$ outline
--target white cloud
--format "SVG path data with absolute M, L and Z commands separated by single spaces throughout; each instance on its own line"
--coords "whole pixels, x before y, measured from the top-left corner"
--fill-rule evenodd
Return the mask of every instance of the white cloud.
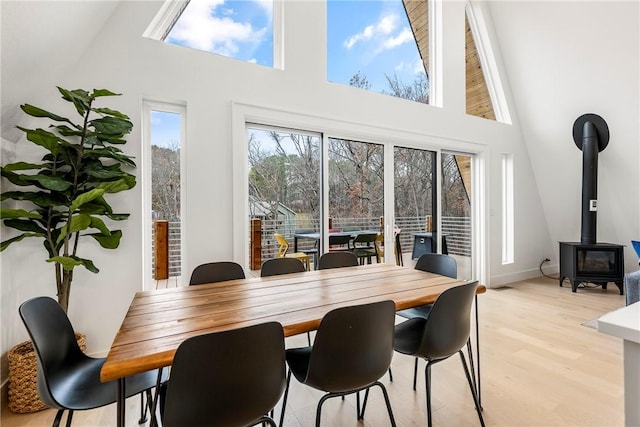
M 201 0 L 197 1 L 191 1 L 174 27 L 170 35 L 174 39 L 189 47 L 214 52 L 228 56 L 232 56 L 238 52 L 240 43 L 252 43 L 260 41 L 266 32 L 266 28 L 254 29 L 250 23 L 237 22 L 228 16 L 222 17 L 211 16 L 216 7 L 224 3 L 224 0 Z M 224 15 L 230 15 L 233 11 L 225 8 Z
M 344 46 L 348 49 L 351 49 L 356 43 L 387 35 L 392 33 L 398 25 L 399 17 L 394 13 L 392 14 L 384 15 L 377 23 L 366 26 L 362 31 L 351 36 L 344 42 Z
M 410 42 L 414 40 L 413 34 L 411 30 L 406 26 L 397 36 L 391 37 L 384 40 L 380 47 L 380 50 L 389 50 L 408 42 Z

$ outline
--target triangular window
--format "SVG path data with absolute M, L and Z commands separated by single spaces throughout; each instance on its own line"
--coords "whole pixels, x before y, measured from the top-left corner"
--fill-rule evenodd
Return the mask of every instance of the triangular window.
M 484 23 L 480 14 L 475 12 L 469 3 L 466 9 L 465 18 L 465 45 L 466 81 L 466 114 L 507 123 L 511 122 L 492 51 L 487 39 Z

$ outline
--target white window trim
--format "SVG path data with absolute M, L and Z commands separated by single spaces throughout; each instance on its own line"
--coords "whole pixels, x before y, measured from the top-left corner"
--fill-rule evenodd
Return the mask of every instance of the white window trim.
M 502 173 L 502 265 L 514 263 L 515 254 L 514 253 L 514 191 L 514 161 L 512 153 L 502 153 L 502 163 L 501 167 Z

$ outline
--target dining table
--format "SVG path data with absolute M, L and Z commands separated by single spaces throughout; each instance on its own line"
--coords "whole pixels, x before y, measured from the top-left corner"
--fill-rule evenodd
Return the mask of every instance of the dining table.
M 441 292 L 466 282 L 414 269 L 382 263 L 362 266 L 313 271 L 268 277 L 256 277 L 199 285 L 137 292 L 116 335 L 101 371 L 101 381 L 118 380 L 117 411 L 117 426 L 125 426 L 125 377 L 139 373 L 170 366 L 179 345 L 189 337 L 244 327 L 272 321 L 280 322 L 287 337 L 315 330 L 325 314 L 336 308 L 392 299 L 397 311 L 434 302 Z M 477 295 L 486 292 L 486 286 L 478 284 Z
M 314 241 L 314 248 L 320 240 L 320 232 L 295 232 L 293 236 L 294 236 L 294 252 L 298 252 L 298 243 L 300 239 L 309 239 Z M 328 233 L 328 237 L 335 236 L 348 236 L 352 241 L 358 234 L 372 234 L 377 235 L 380 231 L 372 230 L 356 230 L 352 231 L 333 231 Z

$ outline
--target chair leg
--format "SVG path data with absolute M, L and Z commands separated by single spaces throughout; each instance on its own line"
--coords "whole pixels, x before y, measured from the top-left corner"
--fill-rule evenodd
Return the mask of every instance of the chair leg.
M 416 356 L 415 358 L 414 371 L 413 390 L 416 391 L 417 379 L 418 362 L 418 358 Z
M 391 382 L 393 382 L 393 377 L 391 368 L 390 366 L 388 370 L 389 376 L 390 383 Z
M 396 426 L 395 419 L 393 415 L 389 398 L 387 391 L 383 384 L 377 381 L 370 386 L 376 385 L 380 387 L 382 391 L 385 401 L 386 406 L 390 417 L 391 425 L 394 427 Z M 366 389 L 365 396 L 362 407 L 362 411 L 359 420 L 363 420 L 369 393 L 370 387 Z
M 483 427 L 485 426 L 479 401 L 473 385 L 471 379 L 470 375 L 463 352 L 460 349 L 458 352 L 460 356 L 461 360 L 465 373 L 475 405 L 477 413 L 478 414 L 481 426 Z
M 356 394 L 356 400 L 357 418 L 358 420 L 362 419 L 360 406 L 360 395 L 358 390 L 355 394 Z M 365 402 L 366 404 L 366 399 L 367 397 L 365 393 L 365 395 Z M 363 405 L 362 414 L 364 411 L 364 407 Z M 369 388 L 368 390 L 367 388 L 367 394 L 368 392 Z
M 66 427 L 71 427 L 72 419 L 74 411 L 72 410 L 68 410 L 67 417 Z
M 59 409 L 56 413 L 56 415 L 53 421 L 52 426 L 53 427 L 59 427 L 60 422 L 65 410 L 63 409 Z
M 428 427 L 432 427 L 432 422 L 431 399 L 431 377 L 430 379 L 431 373 L 431 361 L 427 361 L 427 364 L 425 368 L 425 376 L 426 396 L 427 418 L 427 423 Z
M 140 417 L 138 421 L 138 425 L 143 424 L 147 421 L 147 407 L 145 404 L 145 391 L 144 391 L 140 393 Z M 147 399 L 149 405 L 150 403 L 150 394 L 149 396 L 150 391 L 146 390 L 147 394 Z
M 358 419 L 360 420 L 364 419 L 364 415 L 370 389 L 371 388 L 367 388 L 365 392 L 365 396 L 363 402 L 362 408 L 360 413 L 359 414 Z
M 479 398 L 478 388 L 478 384 L 476 380 L 476 376 L 474 366 L 474 359 L 471 341 L 469 337 L 469 339 L 467 342 L 467 351 L 469 359 L 469 367 L 474 389 Z M 480 406 L 481 411 L 482 410 L 482 406 Z M 481 401 L 478 398 L 479 402 Z
M 317 406 L 316 415 L 316 420 L 315 427 L 320 427 L 321 409 L 323 404 L 328 398 L 333 397 L 335 396 L 330 393 L 326 393 L 320 400 Z
M 267 416 L 264 416 L 258 420 L 255 425 L 260 424 L 263 426 L 266 424 L 270 425 L 272 427 L 277 427 L 277 426 L 274 420 L 271 418 Z
M 288 370 L 286 386 L 283 398 L 279 427 L 282 427 L 283 425 L 284 418 L 286 406 L 291 377 L 291 371 L 290 369 Z

